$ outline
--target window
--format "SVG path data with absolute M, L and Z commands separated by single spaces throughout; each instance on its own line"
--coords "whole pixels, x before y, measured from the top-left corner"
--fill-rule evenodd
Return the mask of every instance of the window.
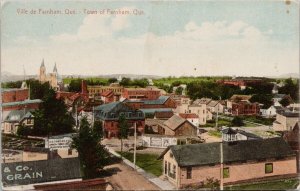
M 266 163 L 265 166 L 265 171 L 266 175 L 268 173 L 273 173 L 273 163 Z
M 68 155 L 72 155 L 72 149 L 68 149 Z
M 171 152 L 170 154 L 170 158 L 173 158 L 173 154 Z
M 173 165 L 173 171 L 172 169 L 173 178 L 176 179 L 176 167 L 177 166 Z
M 229 178 L 230 176 L 230 174 L 229 167 L 225 168 L 223 168 L 223 178 Z
M 187 179 L 191 179 L 192 177 L 192 167 L 187 167 L 187 173 L 186 177 Z

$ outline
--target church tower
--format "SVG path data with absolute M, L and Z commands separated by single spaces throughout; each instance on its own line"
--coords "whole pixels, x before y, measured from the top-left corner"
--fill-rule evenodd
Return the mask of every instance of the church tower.
M 39 81 L 42 83 L 46 81 L 46 68 L 44 64 L 44 60 L 43 58 L 40 68 Z

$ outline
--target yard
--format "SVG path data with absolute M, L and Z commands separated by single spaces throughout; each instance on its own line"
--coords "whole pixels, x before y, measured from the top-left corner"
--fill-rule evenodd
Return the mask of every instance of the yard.
M 225 190 L 283 190 L 292 189 L 296 189 L 298 184 L 299 184 L 299 180 L 297 179 L 289 179 L 287 180 L 282 180 L 272 181 L 261 183 L 250 184 L 246 184 L 234 186 L 229 186 L 225 187 Z
M 151 154 L 143 154 L 137 153 L 136 156 L 136 165 L 143 169 L 147 172 L 159 177 L 161 174 L 162 176 L 162 160 L 157 160 L 157 159 L 159 155 Z M 133 162 L 133 153 L 129 152 L 123 152 L 123 154 L 122 156 L 132 162 Z M 119 152 L 118 152 L 119 154 L 121 153 Z

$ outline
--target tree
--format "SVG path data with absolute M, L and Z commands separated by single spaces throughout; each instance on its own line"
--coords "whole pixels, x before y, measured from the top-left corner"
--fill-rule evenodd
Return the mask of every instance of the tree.
M 108 81 L 109 84 L 114 83 L 118 81 L 117 78 L 109 78 Z
M 285 80 L 285 85 L 283 87 L 279 88 L 279 93 L 281 94 L 285 94 L 290 95 L 293 100 L 298 100 L 299 98 L 299 79 L 295 80 L 295 84 L 291 78 Z
M 17 135 L 22 137 L 26 137 L 32 133 L 31 131 L 32 131 L 30 127 L 26 127 L 25 125 L 21 124 L 20 124 L 18 128 L 16 133 Z
M 82 79 L 74 79 L 73 81 L 72 79 L 69 85 L 68 90 L 71 92 L 81 92 L 81 85 Z
M 239 127 L 244 125 L 244 123 L 241 117 L 237 116 L 235 116 L 232 120 L 231 124 L 232 122 L 232 126 L 236 126 Z
M 131 81 L 130 78 L 122 78 L 121 82 L 120 83 L 121 86 L 129 86 Z
M 125 115 L 120 115 L 118 121 L 118 126 L 119 130 L 118 137 L 121 141 L 121 156 L 123 152 L 123 139 L 127 139 L 128 138 L 128 134 L 129 130 L 128 123 L 126 119 Z
M 182 95 L 182 93 L 184 89 L 180 86 L 178 88 L 177 86 L 176 92 L 175 90 L 176 95 Z
M 38 80 L 32 79 L 28 79 L 30 80 L 26 80 L 26 82 L 28 86 L 30 89 L 30 99 L 43 99 L 43 98 L 48 92 L 50 88 L 50 84 L 48 82 L 42 83 L 41 84 Z
M 43 136 L 48 135 L 55 135 L 60 134 L 69 133 L 73 131 L 73 127 L 75 122 L 71 114 L 67 112 L 67 110 L 66 106 L 63 101 L 64 100 L 56 99 L 56 94 L 54 90 L 50 89 L 47 93 L 42 100 L 44 101 L 40 104 L 40 109 L 33 112 L 34 118 L 33 134 Z
M 289 101 L 291 100 L 286 97 L 284 97 L 279 103 L 284 107 L 288 106 L 288 104 L 289 106 L 291 102 Z
M 252 96 L 249 101 L 253 103 L 253 102 L 257 102 L 263 104 L 263 107 L 261 108 L 265 109 L 270 108 L 268 107 L 272 106 L 273 102 L 272 99 L 272 95 L 270 94 L 256 94 Z
M 109 161 L 109 154 L 105 146 L 101 144 L 101 140 L 103 137 L 102 131 L 102 127 L 101 123 L 96 123 L 92 128 L 87 119 L 88 118 L 84 117 L 80 121 L 80 126 L 78 135 L 73 137 L 73 141 L 71 147 L 76 149 L 78 153 L 85 179 L 86 178 L 96 178 L 99 174 L 99 170 L 103 169 L 103 168 Z

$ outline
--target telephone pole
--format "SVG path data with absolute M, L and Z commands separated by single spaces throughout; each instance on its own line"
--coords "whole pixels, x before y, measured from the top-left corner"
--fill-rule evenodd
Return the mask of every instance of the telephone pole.
M 134 124 L 134 167 L 136 170 L 136 150 L 137 140 L 136 135 L 137 137 L 136 130 L 136 121 Z

